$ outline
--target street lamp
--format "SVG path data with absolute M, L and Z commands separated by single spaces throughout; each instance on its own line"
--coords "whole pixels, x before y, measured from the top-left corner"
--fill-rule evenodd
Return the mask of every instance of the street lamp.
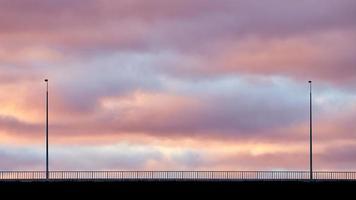
M 43 80 L 46 82 L 46 179 L 49 179 L 49 161 L 48 157 L 49 159 L 48 146 L 48 140 L 49 124 L 48 126 L 49 121 L 48 118 L 49 120 L 48 113 L 48 95 L 49 97 L 48 92 L 48 79 Z
M 310 178 L 312 181 L 313 177 L 313 149 L 312 147 L 313 143 L 313 134 L 312 136 L 313 131 L 312 116 L 312 81 L 309 81 L 310 91 Z

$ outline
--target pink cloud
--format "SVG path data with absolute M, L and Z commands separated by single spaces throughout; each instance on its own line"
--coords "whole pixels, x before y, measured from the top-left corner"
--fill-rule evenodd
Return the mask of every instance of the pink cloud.
M 112 169 L 118 166 L 123 168 L 172 169 L 177 166 L 182 169 L 262 169 L 284 168 L 289 169 L 305 169 L 307 162 L 305 150 L 271 152 L 270 143 L 277 144 L 273 149 L 296 143 L 302 148 L 308 139 L 308 89 L 305 81 L 312 79 L 316 81 L 316 121 L 317 153 L 320 165 L 334 169 L 355 167 L 343 145 L 353 151 L 355 108 L 350 102 L 354 101 L 355 67 L 355 21 L 356 5 L 354 0 L 324 0 L 287 2 L 283 0 L 260 1 L 226 0 L 219 1 L 207 0 L 152 0 L 148 1 L 136 0 L 65 0 L 43 1 L 0 0 L 0 104 L 0 168 L 19 169 L 19 165 L 30 166 L 37 169 L 40 156 L 36 152 L 24 156 L 13 149 L 6 151 L 1 146 L 6 145 L 13 147 L 17 145 L 43 144 L 44 94 L 43 78 L 50 78 L 50 101 L 51 143 L 65 146 L 56 151 L 60 158 L 57 162 L 59 168 L 78 169 L 79 165 L 88 168 Z M 121 149 L 112 152 L 106 157 L 102 157 L 107 145 L 115 145 L 119 140 L 130 143 L 125 149 L 130 149 L 136 141 L 149 150 L 149 154 L 133 151 L 138 160 L 131 160 L 126 154 L 120 154 L 120 162 L 110 162 Z M 253 151 L 210 153 L 201 150 L 207 145 L 216 149 L 212 141 L 221 142 L 220 147 L 242 146 L 244 142 L 256 144 L 248 147 Z M 69 153 L 64 150 L 72 145 L 81 148 L 89 144 L 93 149 L 83 148 L 79 155 L 85 155 L 75 165 L 65 161 Z M 91 165 L 88 150 L 95 151 L 95 158 L 102 159 L 100 164 Z M 327 160 L 340 161 L 340 165 L 328 164 Z M 19 160 L 2 162 L 15 155 Z M 335 155 L 326 156 L 328 150 L 335 150 Z M 173 140 L 170 148 L 161 144 Z M 232 145 L 227 143 L 235 140 L 240 142 Z M 20 158 L 28 156 L 28 160 L 21 162 Z M 183 145 L 183 150 L 172 154 Z M 186 146 L 189 141 L 195 144 Z

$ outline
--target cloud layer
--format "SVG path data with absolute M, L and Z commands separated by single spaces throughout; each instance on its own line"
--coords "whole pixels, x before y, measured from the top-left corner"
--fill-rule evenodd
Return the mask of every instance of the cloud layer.
M 307 169 L 308 122 L 308 80 L 314 80 L 315 134 L 317 167 L 321 169 L 353 170 L 356 163 L 350 156 L 356 141 L 356 128 L 353 122 L 356 116 L 356 60 L 354 55 L 356 44 L 356 2 L 352 0 L 320 0 L 287 2 L 283 0 L 272 0 L 264 2 L 256 0 L 198 0 L 194 1 L 134 0 L 62 0 L 40 1 L 0 0 L 0 112 L 0 169 L 42 169 L 41 153 L 43 140 L 44 102 L 44 78 L 50 78 L 50 111 L 51 153 L 56 158 L 52 162 L 55 169 L 231 169 Z M 101 161 L 96 163 L 91 162 L 92 156 Z M 25 147 L 30 155 L 21 153 Z M 212 152 L 207 147 L 220 150 Z M 76 157 L 82 158 L 73 162 Z

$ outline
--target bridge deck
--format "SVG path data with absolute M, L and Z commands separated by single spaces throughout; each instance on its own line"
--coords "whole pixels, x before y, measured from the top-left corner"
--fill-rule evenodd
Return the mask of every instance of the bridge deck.
M 307 171 L 49 171 L 49 180 L 110 180 L 114 181 L 117 180 L 125 181 L 136 180 L 149 180 L 160 181 L 164 180 L 183 181 L 192 181 L 196 180 L 211 181 L 221 181 L 225 180 L 227 181 L 250 180 L 310 180 L 310 173 Z M 46 171 L 0 171 L 0 180 L 46 180 Z M 356 172 L 339 172 L 317 171 L 313 173 L 313 180 L 356 180 Z

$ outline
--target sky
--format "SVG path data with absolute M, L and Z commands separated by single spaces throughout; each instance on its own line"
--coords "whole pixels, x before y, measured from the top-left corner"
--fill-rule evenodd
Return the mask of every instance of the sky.
M 45 78 L 49 78 L 50 120 L 50 170 L 309 170 L 309 80 L 313 80 L 314 142 L 314 170 L 356 171 L 356 0 L 346 0 L 177 0 L 0 0 L 0 170 L 45 170 Z

